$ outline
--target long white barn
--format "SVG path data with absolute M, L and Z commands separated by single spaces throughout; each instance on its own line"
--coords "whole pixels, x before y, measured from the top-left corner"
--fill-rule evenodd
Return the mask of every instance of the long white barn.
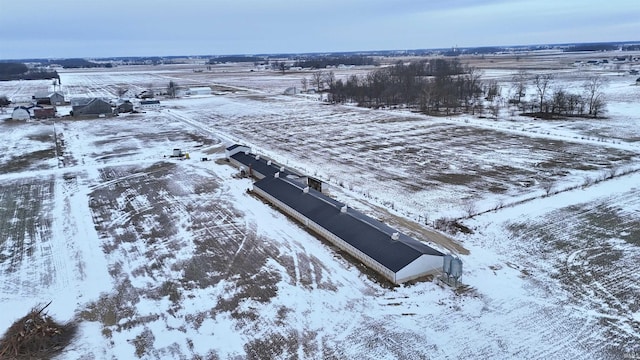
M 235 165 L 260 167 L 257 175 L 255 170 L 253 174 L 259 180 L 254 183 L 252 191 L 321 236 L 356 258 L 392 282 L 398 284 L 438 271 L 442 268 L 444 254 L 420 242 L 321 193 L 311 188 L 294 177 L 286 176 L 286 172 L 280 172 L 280 168 L 269 163 L 268 168 L 255 165 L 256 156 L 243 152 L 241 156 L 236 154 L 229 155 L 235 148 L 227 150 L 228 158 L 232 158 Z

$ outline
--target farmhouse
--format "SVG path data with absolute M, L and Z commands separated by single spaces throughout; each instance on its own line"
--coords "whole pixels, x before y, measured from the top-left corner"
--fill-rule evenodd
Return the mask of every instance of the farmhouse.
M 28 120 L 32 118 L 31 112 L 29 107 L 21 106 L 17 106 L 19 107 L 15 107 L 12 113 L 12 119 L 17 120 Z
M 46 105 L 64 105 L 65 102 L 63 93 L 58 92 L 40 92 L 35 94 L 33 98 L 37 104 Z
M 139 105 L 140 109 L 144 110 L 148 110 L 159 109 L 160 107 L 160 102 L 159 100 L 155 100 L 151 99 L 153 100 L 141 100 Z
M 102 117 L 113 114 L 111 104 L 101 99 L 97 98 L 76 98 L 71 100 L 72 110 L 72 115 L 75 117 L 83 116 L 92 117 Z
M 259 180 L 254 183 L 252 191 L 324 238 L 348 253 L 395 284 L 399 284 L 439 270 L 442 266 L 444 254 L 408 236 L 333 199 L 310 187 L 291 172 L 273 165 L 269 160 L 262 159 L 257 155 L 250 154 L 245 146 L 235 145 L 228 148 L 226 154 L 231 163 L 251 169 L 250 174 Z

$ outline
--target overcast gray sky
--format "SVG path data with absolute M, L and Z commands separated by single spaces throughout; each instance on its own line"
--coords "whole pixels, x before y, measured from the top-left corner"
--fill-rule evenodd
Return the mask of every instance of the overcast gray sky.
M 0 0 L 0 59 L 83 57 L 194 55 L 210 55 L 415 49 L 504 45 L 520 45 L 577 42 L 632 41 L 640 40 L 640 0 L 363 0 L 148 0 Z

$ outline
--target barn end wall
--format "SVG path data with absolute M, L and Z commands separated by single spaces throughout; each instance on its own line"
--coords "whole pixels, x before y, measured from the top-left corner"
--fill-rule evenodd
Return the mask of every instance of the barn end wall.
M 312 221 L 303 215 L 264 191 L 254 186 L 253 191 L 257 194 L 276 206 L 282 211 L 291 216 L 324 238 L 348 253 L 352 256 L 361 261 L 368 267 L 380 274 L 393 283 L 398 284 L 396 273 L 390 270 L 364 253 L 318 224 Z
M 443 256 L 429 255 L 424 254 L 397 272 L 396 279 L 397 283 L 400 283 L 415 279 L 425 275 L 437 272 L 442 268 Z

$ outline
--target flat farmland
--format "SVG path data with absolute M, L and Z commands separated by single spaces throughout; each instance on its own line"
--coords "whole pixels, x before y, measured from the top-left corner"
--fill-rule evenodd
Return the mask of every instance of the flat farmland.
M 159 87 L 171 80 L 187 85 L 204 84 L 216 89 L 219 95 L 161 99 L 162 110 L 103 119 L 0 123 L 4 141 L 0 146 L 0 267 L 2 274 L 0 302 L 7 311 L 0 318 L 1 329 L 38 302 L 53 300 L 50 311 L 55 317 L 80 323 L 79 337 L 60 358 L 350 359 L 498 358 L 618 359 L 640 351 L 640 311 L 637 300 L 640 215 L 637 109 L 628 100 L 638 91 L 621 75 L 608 86 L 610 118 L 543 121 L 506 114 L 495 120 L 474 116 L 430 117 L 400 109 L 374 110 L 326 104 L 315 95 L 285 96 L 280 93 L 311 72 L 279 74 L 237 65 L 214 66 L 212 71 L 196 72 L 187 65 L 62 72 L 62 83 L 69 93 L 113 97 L 120 86 L 136 89 Z M 439 248 L 460 255 L 464 263 L 463 286 L 456 291 L 430 279 L 393 288 L 355 261 L 246 191 L 252 185 L 223 160 L 224 147 L 234 142 L 249 144 L 256 152 L 328 182 L 330 194 Z M 466 234 L 441 234 L 429 226 L 439 217 L 456 217 L 473 232 Z M 557 61 L 553 65 L 573 87 L 586 75 Z M 502 65 L 491 76 L 507 81 L 511 65 Z M 190 161 L 168 157 L 175 147 L 190 153 Z M 446 238 L 451 247 L 430 239 L 429 233 Z M 24 97 L 34 87 L 24 86 L 13 94 Z M 341 76 L 366 70 L 341 70 Z
M 610 172 L 637 168 L 638 154 L 632 146 L 556 136 L 549 131 L 528 131 L 513 123 L 495 129 L 491 123 L 462 118 L 444 119 L 419 116 L 403 112 L 376 111 L 306 102 L 284 96 L 261 98 L 239 95 L 212 100 L 207 106 L 204 102 L 192 107 L 174 109 L 215 130 L 243 140 L 283 162 L 303 164 L 304 170 L 331 183 L 369 197 L 376 198 L 383 204 L 402 203 L 415 216 L 427 213 L 433 217 L 465 215 L 465 208 L 470 201 L 477 210 L 485 210 L 530 195 L 542 194 L 547 184 L 555 190 L 581 185 L 589 178 L 596 179 Z
M 57 167 L 57 159 L 56 146 L 54 134 L 54 129 L 51 123 L 7 123 L 3 128 L 3 142 L 0 146 L 0 176 L 27 170 L 37 170 L 52 169 Z
M 43 256 L 42 251 L 46 254 L 50 245 L 48 241 L 51 236 L 51 210 L 53 198 L 53 179 L 45 177 L 44 179 L 15 180 L 4 183 L 0 195 L 0 205 L 2 220 L 0 221 L 3 225 L 0 229 L 0 264 L 2 264 L 2 273 L 8 276 L 17 272 L 21 268 L 29 268 L 34 261 L 40 261 L 39 257 Z M 28 283 L 32 279 L 22 279 Z

